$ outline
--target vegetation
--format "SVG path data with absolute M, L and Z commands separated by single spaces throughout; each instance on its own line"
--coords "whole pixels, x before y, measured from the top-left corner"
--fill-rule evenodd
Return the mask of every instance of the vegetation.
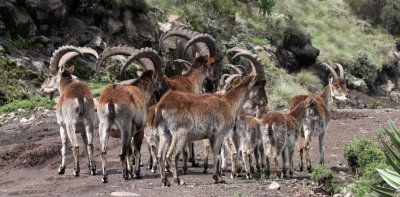
M 381 25 L 387 29 L 390 33 L 400 35 L 400 2 L 397 0 L 345 0 L 345 1 L 359 17 L 375 25 Z
M 54 101 L 50 101 L 48 96 L 44 97 L 39 95 L 38 96 L 30 97 L 26 99 L 20 100 L 13 100 L 13 101 L 2 106 L 0 106 L 0 114 L 9 113 L 15 111 L 19 110 L 17 109 L 31 110 L 35 108 L 36 107 L 44 107 L 48 109 L 53 108 L 51 107 L 55 106 L 55 102 Z
M 389 123 L 393 133 L 384 128 L 384 130 L 390 138 L 392 145 L 391 147 L 381 138 L 383 144 L 386 151 L 385 154 L 387 163 L 390 165 L 390 168 L 385 168 L 381 166 L 376 168 L 382 178 L 390 187 L 383 187 L 380 185 L 369 185 L 374 192 L 376 196 L 395 196 L 400 185 L 400 156 L 399 158 L 400 152 L 400 132 L 395 125 L 392 120 L 388 116 Z
M 332 195 L 339 192 L 340 191 L 339 187 L 337 183 L 338 181 L 338 179 L 331 169 L 321 164 L 316 166 L 315 167 L 311 175 L 311 179 L 316 182 L 320 185 L 323 185 L 324 190 L 327 194 Z
M 263 16 L 269 15 L 267 16 L 271 17 L 272 16 L 272 12 L 276 5 L 276 0 L 260 0 L 259 5 L 259 7 L 261 11 Z
M 322 83 L 320 79 L 312 72 L 304 70 L 303 70 L 297 74 L 295 79 L 297 83 L 306 88 L 307 88 L 307 90 L 314 93 L 319 94 L 319 92 L 322 88 Z
M 344 157 L 347 161 L 350 168 L 353 172 L 357 172 L 358 174 L 362 174 L 364 170 L 369 164 L 374 163 L 381 163 L 381 161 L 385 158 L 384 154 L 380 149 L 378 145 L 371 139 L 366 138 L 362 138 L 357 140 L 356 140 L 344 148 Z

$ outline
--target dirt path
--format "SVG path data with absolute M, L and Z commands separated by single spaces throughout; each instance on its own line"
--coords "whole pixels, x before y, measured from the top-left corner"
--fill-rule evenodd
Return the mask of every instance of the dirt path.
M 87 161 L 85 156 L 81 156 L 81 177 L 74 177 L 72 171 L 73 159 L 70 151 L 68 151 L 67 162 L 67 169 L 65 175 L 58 175 L 57 171 L 61 158 L 59 151 L 60 143 L 58 128 L 55 122 L 55 115 L 53 111 L 46 112 L 40 111 L 35 113 L 31 112 L 27 117 L 35 115 L 36 120 L 26 123 L 20 124 L 20 118 L 6 122 L 1 122 L 0 131 L 0 196 L 24 196 L 28 195 L 37 196 L 110 196 L 111 192 L 119 191 L 130 192 L 143 196 L 287 196 L 294 196 L 298 194 L 302 196 L 313 195 L 309 188 L 313 186 L 307 173 L 296 172 L 293 179 L 278 180 L 273 177 L 265 181 L 258 180 L 259 174 L 252 180 L 245 180 L 244 176 L 231 181 L 229 176 L 224 177 L 228 184 L 214 185 L 212 178 L 212 164 L 208 174 L 202 174 L 202 168 L 189 168 L 188 174 L 180 177 L 187 183 L 183 186 L 174 185 L 169 188 L 162 188 L 159 173 L 152 174 L 146 167 L 149 156 L 146 142 L 142 147 L 142 156 L 144 167 L 142 167 L 143 178 L 125 181 L 122 178 L 118 155 L 120 142 L 110 138 L 108 152 L 109 184 L 101 184 L 101 179 L 99 139 L 96 131 L 94 142 L 98 176 L 91 176 L 87 168 Z M 325 164 L 346 172 L 346 163 L 343 159 L 343 147 L 348 143 L 363 136 L 372 137 L 380 127 L 387 126 L 386 113 L 400 126 L 400 110 L 384 109 L 380 110 L 345 110 L 333 111 L 325 146 Z M 311 151 L 313 164 L 318 161 L 318 138 L 313 138 Z M 196 156 L 203 164 L 203 147 L 202 142 L 196 142 Z M 268 185 L 275 180 L 280 184 L 281 190 L 269 190 Z M 296 153 L 295 157 L 297 166 L 298 157 Z

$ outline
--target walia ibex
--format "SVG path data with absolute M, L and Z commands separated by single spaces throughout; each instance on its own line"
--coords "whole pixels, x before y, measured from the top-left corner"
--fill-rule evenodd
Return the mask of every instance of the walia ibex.
M 319 163 L 322 164 L 324 163 L 324 143 L 327 130 L 330 118 L 329 110 L 333 103 L 333 99 L 341 100 L 343 101 L 347 100 L 348 91 L 347 91 L 343 68 L 340 64 L 336 64 L 340 71 L 340 75 L 338 76 L 334 69 L 329 65 L 325 63 L 321 63 L 332 73 L 333 78 L 330 78 L 328 84 L 320 95 L 313 95 L 315 101 L 320 103 L 321 107 L 319 112 L 321 118 L 317 120 L 309 120 L 305 121 L 301 129 L 301 136 L 298 142 L 298 149 L 300 157 L 300 163 L 299 168 L 302 172 L 303 168 L 303 151 L 305 156 L 308 171 L 311 172 L 312 170 L 311 166 L 311 162 L 309 154 L 309 145 L 313 136 L 319 136 L 319 148 L 320 156 Z M 291 102 L 290 111 L 291 111 L 302 101 L 306 99 L 309 95 L 299 95 L 292 98 Z
M 221 178 L 221 160 L 220 153 L 223 140 L 228 131 L 233 128 L 235 118 L 243 106 L 245 101 L 249 95 L 259 104 L 263 104 L 267 102 L 264 86 L 266 81 L 263 67 L 260 63 L 255 65 L 256 69 L 251 75 L 246 77 L 237 85 L 232 88 L 223 95 L 219 94 L 207 94 L 199 95 L 176 91 L 168 91 L 156 105 L 155 113 L 154 126 L 157 127 L 160 135 L 160 145 L 158 153 L 158 157 L 160 168 L 161 178 L 164 186 L 170 186 L 165 174 L 165 160 L 167 159 L 174 177 L 174 181 L 181 185 L 185 183 L 179 179 L 176 167 L 176 161 L 178 153 L 180 153 L 187 142 L 205 139 L 209 139 L 214 156 L 214 173 L 213 178 L 217 184 L 225 181 Z M 255 58 L 250 53 L 240 53 L 235 56 L 241 56 Z M 204 58 L 203 64 L 206 64 L 211 60 Z
M 90 48 L 83 47 L 63 46 L 55 51 L 50 61 L 49 76 L 46 78 L 41 87 L 41 92 L 53 94 L 57 89 L 60 93 L 60 96 L 58 100 L 56 110 L 57 122 L 60 127 L 60 133 L 62 144 L 61 152 L 62 156 L 61 164 L 58 170 L 58 174 L 64 174 L 66 168 L 65 159 L 66 145 L 68 136 L 72 145 L 73 154 L 75 159 L 74 166 L 74 175 L 79 176 L 80 169 L 79 164 L 79 144 L 75 133 L 81 133 L 84 144 L 84 149 L 88 156 L 89 164 L 89 168 L 92 175 L 96 174 L 96 166 L 93 157 L 93 121 L 95 120 L 93 96 L 92 95 L 89 86 L 83 83 L 74 81 L 72 74 L 74 68 L 73 66 L 67 69 L 65 68 L 65 64 L 72 58 L 78 55 L 83 55 L 83 53 L 91 54 L 97 58 L 98 56 L 97 52 Z
M 289 159 L 289 173 L 291 177 L 293 174 L 293 155 L 297 138 L 298 138 L 300 128 L 303 122 L 307 119 L 317 119 L 318 115 L 319 105 L 310 94 L 306 100 L 302 101 L 288 114 L 284 114 L 280 112 L 274 111 L 262 116 L 261 121 L 261 129 L 263 137 L 263 144 L 266 155 L 267 166 L 266 173 L 266 177 L 269 177 L 271 171 L 270 168 L 270 159 L 272 155 L 275 162 L 275 167 L 279 177 L 285 177 L 287 172 L 286 163 L 288 155 Z M 281 172 L 279 169 L 279 165 L 278 158 L 281 154 L 282 158 L 282 163 L 283 167 Z
M 108 178 L 106 168 L 106 154 L 108 138 L 110 136 L 117 138 L 121 138 L 122 144 L 120 156 L 120 159 L 123 170 L 123 177 L 127 180 L 132 176 L 132 172 L 130 158 L 132 152 L 131 143 L 132 137 L 137 134 L 146 120 L 147 116 L 147 108 L 151 97 L 155 91 L 161 89 L 158 82 L 162 76 L 161 64 L 151 64 L 151 61 L 144 61 L 142 60 L 150 54 L 157 53 L 148 47 L 140 50 L 134 50 L 130 61 L 138 60 L 147 71 L 142 74 L 139 79 L 133 82 L 129 85 L 107 85 L 100 96 L 97 108 L 98 116 L 100 121 L 99 128 L 100 141 L 102 146 L 101 151 L 103 174 L 102 180 L 105 184 Z M 140 175 L 140 152 L 135 150 L 135 157 L 136 165 L 135 174 L 138 178 Z M 134 143 L 135 148 L 140 143 Z M 120 73 L 124 72 L 123 68 Z

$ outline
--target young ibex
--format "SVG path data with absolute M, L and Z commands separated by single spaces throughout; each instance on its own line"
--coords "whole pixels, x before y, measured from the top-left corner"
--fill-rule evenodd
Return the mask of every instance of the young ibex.
M 302 101 L 288 114 L 284 114 L 280 112 L 274 111 L 262 116 L 261 123 L 261 129 L 263 137 L 263 144 L 266 155 L 267 164 L 266 177 L 269 177 L 271 171 L 270 168 L 270 159 L 272 155 L 275 162 L 275 168 L 279 178 L 286 177 L 287 170 L 286 165 L 287 153 L 289 157 L 289 173 L 291 177 L 293 174 L 293 155 L 300 128 L 303 123 L 306 119 L 317 119 L 320 108 L 319 103 L 315 101 L 311 95 L 306 100 Z M 282 161 L 283 167 L 281 172 L 279 169 L 279 165 L 278 158 L 280 154 L 282 157 Z
M 91 174 L 96 175 L 96 166 L 93 157 L 93 122 L 95 119 L 93 98 L 89 86 L 83 83 L 74 81 L 72 74 L 74 68 L 73 66 L 67 69 L 65 68 L 65 64 L 72 58 L 80 54 L 86 53 L 91 54 L 97 58 L 98 56 L 97 52 L 90 48 L 83 47 L 63 46 L 55 51 L 50 61 L 49 76 L 46 78 L 41 87 L 41 92 L 52 94 L 58 90 L 60 94 L 56 110 L 57 122 L 60 127 L 60 133 L 62 144 L 61 152 L 62 158 L 61 164 L 58 170 L 58 174 L 64 174 L 66 169 L 65 158 L 66 145 L 68 136 L 72 145 L 72 149 L 74 157 L 74 175 L 79 176 L 80 169 L 79 164 L 79 144 L 75 133 L 81 133 L 83 141 L 85 144 L 84 149 L 87 154 L 89 163 L 89 167 Z
M 136 135 L 146 120 L 147 116 L 147 109 L 149 101 L 155 90 L 159 90 L 158 79 L 162 78 L 161 64 L 148 64 L 148 62 L 141 61 L 146 55 L 156 53 L 153 49 L 145 48 L 140 50 L 135 50 L 130 59 L 132 61 L 139 60 L 147 71 L 145 71 L 140 78 L 129 85 L 107 85 L 100 96 L 98 106 L 97 106 L 99 121 L 99 129 L 100 141 L 102 146 L 101 150 L 101 154 L 103 173 L 102 181 L 106 183 L 108 178 L 106 168 L 106 154 L 108 138 L 110 136 L 117 138 L 121 138 L 122 144 L 120 156 L 120 159 L 123 170 L 123 177 L 127 180 L 132 173 L 130 158 L 132 152 L 131 145 L 132 137 Z M 135 150 L 135 157 L 136 165 L 135 174 L 138 178 L 140 175 L 140 152 Z
M 155 113 L 154 126 L 157 127 L 160 135 L 160 145 L 158 153 L 158 157 L 160 168 L 161 178 L 164 186 L 170 185 L 165 175 L 165 168 L 164 161 L 167 159 L 174 177 L 174 181 L 181 185 L 184 183 L 179 179 L 176 167 L 176 157 L 188 141 L 192 141 L 206 139 L 210 139 L 211 146 L 214 156 L 214 167 L 215 169 L 213 177 L 216 183 L 223 182 L 220 167 L 221 163 L 220 152 L 223 140 L 228 131 L 233 128 L 235 118 L 241 109 L 246 99 L 250 96 L 261 105 L 267 102 L 264 86 L 266 81 L 263 67 L 259 60 L 257 60 L 256 69 L 251 75 L 243 79 L 239 84 L 228 91 L 224 95 L 218 94 L 211 94 L 197 95 L 189 93 L 174 91 L 167 92 L 156 106 Z M 243 56 L 249 58 L 255 58 L 252 54 L 246 53 L 240 53 L 235 56 Z M 204 64 L 210 61 L 205 59 Z
M 308 170 L 310 172 L 312 171 L 310 158 L 309 153 L 309 145 L 311 141 L 312 136 L 319 136 L 319 148 L 320 156 L 319 163 L 322 164 L 324 163 L 324 142 L 330 118 L 329 111 L 333 103 L 333 99 L 341 100 L 343 101 L 347 100 L 348 91 L 347 91 L 343 68 L 340 64 L 336 64 L 340 71 L 340 75 L 338 76 L 334 69 L 326 63 L 322 63 L 322 65 L 329 69 L 333 76 L 333 80 L 331 77 L 328 84 L 320 95 L 312 95 L 317 102 L 321 102 L 320 106 L 321 105 L 326 106 L 320 109 L 323 111 L 319 111 L 320 115 L 323 118 L 316 120 L 309 120 L 305 121 L 301 129 L 301 136 L 298 142 L 298 149 L 300 157 L 300 162 L 299 169 L 303 172 L 303 151 L 305 156 Z M 290 111 L 292 111 L 298 104 L 300 102 L 304 100 L 309 96 L 305 95 L 299 95 L 292 98 L 291 102 Z

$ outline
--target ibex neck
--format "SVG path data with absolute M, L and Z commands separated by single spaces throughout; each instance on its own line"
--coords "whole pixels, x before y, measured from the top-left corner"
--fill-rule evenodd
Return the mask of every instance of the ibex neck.
M 244 103 L 247 99 L 252 87 L 249 87 L 250 79 L 241 80 L 243 81 L 225 93 L 224 95 L 228 102 L 232 108 L 232 113 L 235 118 L 243 107 Z
M 208 68 L 203 67 L 199 68 L 191 69 L 185 76 L 192 82 L 195 87 L 196 93 L 200 93 L 202 88 L 203 83 L 206 77 L 206 69 Z
M 291 116 L 296 120 L 296 127 L 299 127 L 300 122 L 302 122 L 305 117 L 306 108 L 305 105 L 305 101 L 303 101 L 295 107 L 289 114 Z
M 64 90 L 66 86 L 67 86 L 73 82 L 73 79 L 68 77 L 62 77 L 60 81 L 59 87 L 58 89 L 60 93 Z
M 332 85 L 330 84 L 328 84 L 324 89 L 322 93 L 320 95 L 321 99 L 322 97 L 325 103 L 328 107 L 329 109 L 331 106 L 333 101 L 332 96 Z

